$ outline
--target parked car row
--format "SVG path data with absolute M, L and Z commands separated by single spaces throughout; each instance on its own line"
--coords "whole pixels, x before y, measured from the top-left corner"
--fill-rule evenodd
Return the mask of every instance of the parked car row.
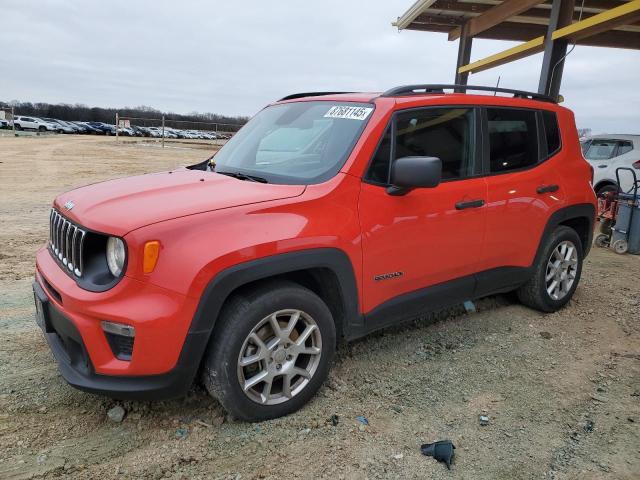
M 70 134 L 87 134 L 116 135 L 116 125 L 93 121 L 89 122 L 71 121 L 65 121 L 53 118 L 25 116 L 15 116 L 14 120 L 0 120 L 0 128 L 14 128 L 18 130 L 30 130 L 44 132 L 52 132 Z M 223 139 L 229 139 L 231 135 L 208 131 L 175 129 L 170 127 L 164 127 L 164 138 L 195 139 L 204 139 L 208 140 Z M 128 127 L 119 127 L 117 131 L 118 135 L 128 136 L 162 138 L 163 132 L 161 127 L 132 126 Z
M 228 139 L 232 136 L 228 134 L 217 133 L 209 131 L 189 130 L 182 130 L 169 127 L 164 127 L 164 137 L 167 138 L 190 139 L 205 139 L 209 140 L 222 139 Z M 122 127 L 118 128 L 118 134 L 125 136 L 151 137 L 156 138 L 162 138 L 163 132 L 161 127 L 153 127 L 131 126 L 129 127 Z
M 3 120 L 0 124 L 0 128 L 14 128 L 19 131 L 24 130 L 30 130 L 42 132 L 51 132 L 73 134 L 96 134 L 115 135 L 115 126 L 100 122 L 65 121 L 46 117 L 20 116 L 15 116 L 13 120 Z

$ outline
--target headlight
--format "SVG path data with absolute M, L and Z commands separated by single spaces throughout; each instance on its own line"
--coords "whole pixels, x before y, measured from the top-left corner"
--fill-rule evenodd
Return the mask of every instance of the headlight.
M 118 277 L 122 274 L 126 257 L 126 249 L 124 243 L 120 238 L 114 237 L 108 237 L 107 244 L 106 254 L 108 267 L 111 273 L 114 277 Z

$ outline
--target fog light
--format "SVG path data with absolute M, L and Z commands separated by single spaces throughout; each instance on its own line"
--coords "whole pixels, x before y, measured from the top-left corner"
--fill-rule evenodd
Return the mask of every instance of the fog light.
M 134 345 L 135 335 L 135 329 L 133 326 L 106 321 L 102 321 L 101 323 L 105 336 L 114 356 L 119 360 L 130 361 L 131 359 Z

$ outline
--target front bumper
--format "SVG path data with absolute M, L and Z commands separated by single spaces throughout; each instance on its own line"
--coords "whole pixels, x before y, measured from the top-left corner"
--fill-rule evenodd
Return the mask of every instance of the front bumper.
M 197 372 L 202 354 L 208 341 L 209 331 L 189 332 L 197 303 L 184 296 L 125 277 L 117 286 L 106 292 L 94 293 L 81 289 L 55 262 L 45 248 L 37 253 L 36 280 L 33 285 L 35 299 L 39 309 L 40 326 L 56 360 L 61 374 L 69 384 L 82 390 L 123 399 L 163 399 L 181 396 L 189 389 Z M 136 334 L 131 361 L 117 359 L 101 327 L 101 320 L 115 321 L 135 326 Z

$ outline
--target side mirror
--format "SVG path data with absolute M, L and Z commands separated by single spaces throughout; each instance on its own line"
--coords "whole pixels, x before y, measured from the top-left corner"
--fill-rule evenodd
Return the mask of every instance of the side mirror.
M 387 194 L 397 196 L 406 194 L 411 190 L 417 188 L 433 188 L 440 184 L 442 173 L 442 163 L 440 159 L 436 157 L 423 157 L 413 156 L 399 158 L 394 161 L 391 168 L 391 185 L 387 189 Z

